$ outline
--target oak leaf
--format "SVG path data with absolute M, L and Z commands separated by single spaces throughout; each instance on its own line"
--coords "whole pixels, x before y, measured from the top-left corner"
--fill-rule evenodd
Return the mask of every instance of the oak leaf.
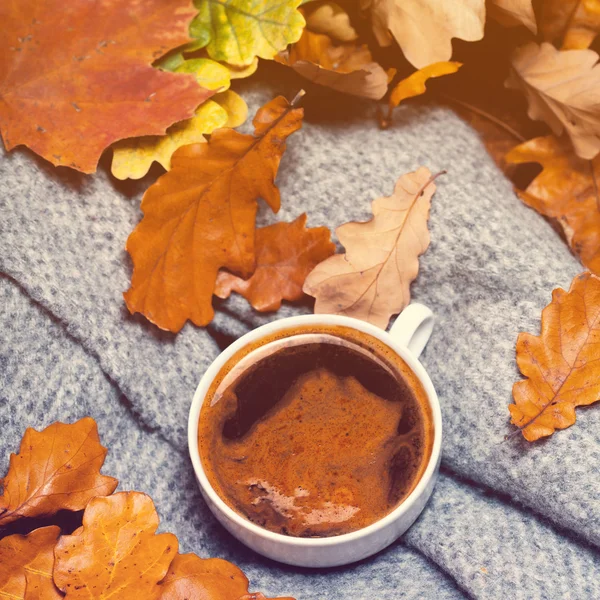
M 60 535 L 60 528 L 55 526 L 37 529 L 25 536 L 16 534 L 8 536 L 0 540 L 0 598 L 31 600 L 59 600 L 62 596 L 54 585 L 52 577 L 52 571 L 54 563 L 54 548 Z
M 249 594 L 248 589 L 248 580 L 242 571 L 233 564 L 221 559 L 202 559 L 194 554 L 179 554 L 174 559 L 165 578 L 161 583 L 162 591 L 161 599 L 166 600 L 267 600 L 262 593 Z M 280 598 L 276 600 L 294 600 L 291 598 Z
M 303 296 L 302 286 L 308 274 L 316 265 L 335 253 L 335 246 L 330 239 L 330 231 L 325 227 L 305 229 L 306 213 L 290 223 L 281 222 L 256 230 L 256 270 L 249 279 L 245 280 L 225 271 L 221 271 L 218 276 L 214 294 L 221 298 L 227 298 L 233 290 L 245 297 L 256 310 L 263 312 L 276 310 L 280 308 L 282 300 L 295 301 Z
M 547 42 L 539 46 L 533 42 L 516 49 L 512 59 L 512 69 L 507 85 L 524 91 L 529 104 L 529 117 L 535 120 L 544 120 L 552 129 L 555 134 L 560 135 L 564 130 L 568 134 L 578 155 L 587 159 L 593 158 L 600 150 L 600 114 L 597 108 L 600 101 L 600 69 L 598 54 L 591 50 L 581 50 L 559 51 Z
M 520 198 L 528 205 L 543 215 L 556 220 L 561 226 L 568 242 L 573 251 L 578 254 L 583 264 L 595 274 L 600 274 L 600 157 L 587 161 L 576 156 L 568 143 L 551 136 L 533 139 L 512 149 L 506 156 L 506 163 L 511 164 L 520 164 L 534 162 L 542 165 L 543 170 L 529 185 L 525 191 L 518 191 Z
M 288 50 L 279 54 L 275 60 L 294 69 L 298 73 L 307 79 L 316 83 L 349 94 L 374 99 L 379 99 L 384 96 L 387 91 L 388 79 L 386 73 L 380 65 L 373 61 L 371 54 L 366 45 L 358 45 L 352 42 L 344 44 L 335 45 L 329 36 L 305 30 L 300 40 Z
M 523 25 L 535 34 L 537 33 L 537 23 L 532 0 L 492 0 L 488 3 L 487 10 L 489 15 L 502 24 L 506 26 L 512 26 Z
M 542 311 L 541 335 L 536 337 L 528 333 L 520 333 L 517 343 L 517 363 L 521 372 L 527 379 L 515 383 L 513 390 L 514 404 L 510 405 L 511 422 L 517 425 L 526 439 L 530 442 L 550 435 L 557 429 L 563 429 L 572 425 L 576 421 L 575 407 L 594 403 L 600 399 L 600 306 L 600 279 L 589 273 L 584 273 L 575 277 L 568 293 L 561 289 L 554 290 L 551 303 Z
M 257 56 L 264 59 L 271 59 L 288 45 L 298 40 L 306 23 L 298 7 L 302 0 L 256 0 L 252 2 L 245 0 L 196 0 L 195 4 L 199 12 L 193 21 L 190 30 L 192 36 L 200 39 L 211 58 L 235 65 L 249 65 Z
M 189 0 L 149 0 L 124 4 L 110 0 L 96 1 L 92 11 L 86 2 L 71 3 L 68 10 L 64 10 L 64 3 L 57 0 L 24 0 L 0 3 L 0 20 L 4 32 L 0 38 L 0 128 L 7 151 L 22 143 L 53 164 L 68 166 L 86 173 L 94 172 L 102 151 L 117 140 L 133 136 L 161 134 L 174 122 L 191 117 L 197 106 L 212 93 L 199 87 L 191 76 L 172 74 L 152 68 L 151 63 L 166 51 L 189 41 L 187 30 L 195 11 Z
M 410 302 L 410 283 L 416 278 L 419 266 L 418 258 L 428 247 L 430 240 L 427 224 L 431 200 L 436 188 L 429 170 L 421 166 L 416 172 L 403 175 L 397 182 L 392 196 L 379 198 L 372 203 L 373 219 L 364 223 L 351 222 L 337 228 L 336 233 L 346 251 L 344 255 L 336 254 L 318 265 L 308 276 L 304 285 L 304 292 L 316 298 L 315 313 L 343 314 L 364 320 L 385 329 L 391 316 L 400 312 Z
M 480 40 L 483 36 L 485 17 L 485 0 L 430 0 L 426 2 L 419 0 L 362 0 L 361 4 L 364 9 L 370 9 L 373 29 L 379 43 L 383 46 L 390 46 L 393 36 L 401 48 L 408 61 L 418 69 L 437 62 L 448 61 L 452 55 L 452 37 L 468 41 Z
M 218 271 L 223 267 L 246 278 L 252 273 L 255 265 L 254 246 L 254 229 L 258 197 L 263 198 L 276 213 L 279 209 L 280 197 L 274 182 L 287 137 L 301 127 L 302 109 L 293 108 L 283 97 L 278 97 L 259 110 L 254 119 L 255 135 L 244 135 L 229 129 L 216 129 L 208 143 L 187 145 L 176 151 L 171 160 L 171 169 L 146 191 L 141 206 L 145 216 L 126 242 L 134 265 L 131 287 L 123 296 L 131 313 L 140 312 L 159 327 L 176 333 L 188 319 L 198 325 L 207 325 L 214 315 L 211 300 Z
M 54 423 L 41 432 L 28 427 L 23 437 L 18 455 L 11 454 L 8 474 L 2 482 L 4 491 L 0 499 L 0 526 L 4 526 L 20 518 L 49 516 L 64 508 L 73 511 L 82 510 L 93 497 L 112 493 L 118 484 L 116 479 L 99 474 L 108 450 L 100 445 L 96 422 L 89 416 L 72 424 Z
M 150 496 L 139 492 L 121 492 L 108 497 L 98 497 L 90 501 L 84 512 L 82 527 L 69 536 L 62 536 L 55 548 L 54 582 L 64 592 L 66 600 L 122 598 L 142 598 L 146 600 L 159 600 L 162 590 L 158 584 L 165 576 L 178 550 L 178 539 L 171 533 L 155 534 L 160 521 Z
M 318 33 L 324 34 L 338 41 L 344 42 L 348 42 L 356 40 L 358 36 L 357 32 L 352 26 L 348 15 L 339 5 L 334 2 L 326 2 L 318 5 L 311 10 L 310 5 L 305 9 L 306 29 Z
M 387 118 L 381 120 L 381 125 L 386 128 L 391 122 L 393 109 L 406 99 L 426 93 L 426 83 L 428 79 L 439 77 L 444 75 L 456 73 L 463 64 L 458 62 L 439 62 L 420 69 L 404 79 L 398 82 L 391 91 L 388 102 L 388 113 Z
M 540 29 L 544 39 L 553 42 L 562 42 L 562 49 L 584 49 L 590 46 L 600 31 L 600 3 L 596 0 L 544 0 L 540 5 Z

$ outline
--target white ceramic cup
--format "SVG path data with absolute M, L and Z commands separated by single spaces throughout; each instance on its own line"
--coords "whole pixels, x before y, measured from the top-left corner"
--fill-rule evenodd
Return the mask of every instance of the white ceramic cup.
M 333 315 L 309 315 L 285 318 L 260 327 L 244 335 L 220 354 L 204 374 L 196 390 L 189 415 L 188 436 L 190 455 L 203 497 L 214 515 L 230 533 L 253 550 L 269 558 L 292 565 L 308 567 L 329 567 L 343 565 L 369 557 L 391 544 L 409 528 L 421 513 L 433 490 L 437 477 L 441 455 L 442 425 L 439 401 L 431 380 L 418 359 L 433 330 L 433 313 L 425 306 L 413 302 L 401 313 L 388 333 L 368 323 L 352 318 Z M 382 341 L 406 362 L 421 382 L 429 400 L 433 420 L 434 438 L 432 450 L 427 466 L 417 485 L 398 507 L 381 519 L 368 526 L 350 533 L 324 538 L 304 538 L 288 536 L 270 531 L 251 522 L 228 506 L 212 487 L 204 471 L 199 454 L 198 439 L 198 427 L 200 411 L 206 395 L 214 379 L 228 360 L 243 347 L 277 331 L 311 324 L 316 325 L 340 325 L 366 333 Z

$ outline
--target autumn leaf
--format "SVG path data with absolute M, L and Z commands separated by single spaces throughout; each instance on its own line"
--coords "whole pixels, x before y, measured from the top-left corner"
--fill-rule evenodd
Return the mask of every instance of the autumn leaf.
M 316 265 L 335 253 L 335 245 L 331 242 L 329 230 L 325 227 L 305 229 L 306 213 L 290 223 L 281 222 L 256 230 L 256 270 L 249 279 L 245 280 L 225 271 L 221 271 L 218 275 L 214 294 L 221 298 L 227 298 L 233 290 L 245 297 L 256 310 L 263 312 L 279 310 L 282 300 L 294 301 L 303 297 L 302 286 L 308 274 Z
M 336 254 L 318 265 L 308 276 L 304 285 L 304 292 L 316 298 L 315 313 L 342 314 L 365 320 L 385 330 L 391 316 L 400 312 L 410 302 L 410 284 L 418 274 L 418 258 L 428 247 L 430 240 L 427 224 L 431 200 L 436 188 L 429 170 L 421 166 L 416 172 L 403 175 L 397 182 L 392 196 L 379 198 L 372 203 L 373 219 L 364 223 L 346 223 L 336 230 L 337 236 L 346 249 L 346 254 Z
M 532 0 L 491 0 L 487 5 L 488 14 L 502 24 L 506 26 L 512 26 L 523 25 L 535 34 L 537 33 L 537 27 L 536 18 L 533 7 Z
M 174 534 L 166 533 L 156 535 L 159 519 L 151 498 L 141 492 L 121 492 L 108 497 L 98 497 L 89 502 L 83 516 L 83 526 L 72 535 L 61 537 L 55 550 L 54 582 L 65 594 L 66 600 L 88 599 L 128 598 L 159 599 L 161 594 L 159 583 L 165 576 L 172 561 L 177 554 L 178 542 Z
M 0 526 L 4 526 L 20 518 L 49 516 L 63 509 L 75 511 L 83 509 L 92 497 L 113 493 L 118 483 L 114 478 L 99 474 L 107 452 L 100 444 L 96 423 L 92 418 L 86 417 L 73 424 L 55 423 L 40 432 L 28 427 L 23 437 L 18 455 L 11 454 L 8 474 L 3 481 L 4 492 L 0 499 Z
M 568 134 L 578 155 L 587 159 L 593 158 L 600 150 L 600 114 L 597 108 L 600 101 L 600 67 L 597 63 L 599 55 L 591 50 L 558 51 L 548 42 L 539 46 L 533 42 L 515 50 L 512 60 L 512 71 L 506 85 L 523 90 L 528 100 L 530 118 L 545 121 L 557 136 L 564 131 Z
M 352 26 L 348 15 L 339 5 L 334 2 L 317 3 L 316 8 L 311 8 L 310 3 L 305 10 L 306 29 L 313 32 L 327 35 L 335 40 L 343 42 L 348 42 L 356 40 L 358 36 L 356 31 Z
M 266 599 L 261 593 L 249 594 L 248 589 L 248 580 L 242 571 L 233 564 L 221 559 L 202 559 L 194 554 L 178 554 L 172 562 L 167 575 L 161 583 L 162 591 L 161 600 L 190 600 L 194 599 L 203 600 L 257 600 Z M 291 598 L 280 598 L 276 600 L 294 600 Z
M 448 61 L 452 55 L 452 37 L 468 41 L 480 40 L 483 36 L 485 17 L 485 0 L 430 0 L 426 2 L 419 0 L 361 0 L 363 8 L 370 9 L 373 29 L 379 43 L 383 46 L 390 46 L 393 35 L 408 61 L 418 69 L 437 62 Z
M 600 31 L 600 5 L 598 0 L 544 0 L 540 5 L 540 29 L 544 39 L 553 42 L 562 42 L 562 49 L 585 49 L 590 46 Z
M 381 66 L 373 61 L 371 54 L 366 45 L 357 45 L 353 43 L 334 45 L 333 41 L 328 36 L 305 30 L 300 40 L 287 51 L 280 53 L 275 60 L 292 68 L 301 75 L 311 81 L 344 93 L 374 99 L 379 99 L 384 96 L 387 91 L 388 80 L 385 72 Z
M 25 536 L 21 535 L 10 535 L 0 540 L 0 598 L 27 600 L 57 600 L 62 597 L 52 581 L 52 570 L 54 563 L 54 547 L 60 535 L 60 527 L 52 526 L 37 529 Z
M 279 209 L 280 199 L 274 180 L 285 145 L 286 138 L 301 127 L 302 109 L 293 108 L 283 97 L 278 97 L 259 110 L 254 120 L 255 135 L 243 135 L 229 129 L 219 129 L 212 134 L 209 143 L 188 145 L 176 151 L 172 158 L 171 170 L 148 189 L 140 205 L 145 217 L 128 238 L 127 247 L 134 265 L 131 287 L 123 296 L 131 313 L 140 312 L 159 327 L 176 333 L 188 319 L 198 325 L 207 325 L 214 315 L 211 301 L 218 270 L 223 268 L 247 278 L 255 267 L 254 246 L 254 228 L 258 197 L 263 198 L 276 213 Z
M 384 128 L 390 125 L 392 119 L 393 109 L 406 99 L 426 93 L 426 83 L 429 78 L 434 78 L 449 74 L 456 73 L 462 64 L 458 62 L 441 62 L 430 65 L 411 74 L 411 75 L 397 83 L 392 90 L 389 97 L 387 118 L 379 120 L 381 125 Z
M 59 0 L 24 0 L 0 3 L 0 20 L 4 32 L 0 39 L 0 129 L 7 150 L 23 144 L 55 165 L 64 165 L 88 173 L 93 172 L 104 149 L 117 140 L 134 136 L 163 134 L 172 123 L 191 117 L 197 106 L 212 93 L 199 87 L 191 76 L 172 74 L 152 68 L 151 63 L 168 50 L 188 41 L 188 25 L 195 12 L 189 0 L 148 0 L 144 2 L 123 3 L 101 0 L 92 8 L 85 2 L 70 3 L 68 11 Z
M 298 40 L 305 25 L 305 21 L 301 13 L 297 10 L 302 0 L 257 0 L 250 3 L 246 0 L 195 0 L 199 13 L 192 23 L 190 30 L 191 35 L 201 40 L 211 58 L 235 65 L 248 65 L 257 57 L 271 59 L 288 45 Z
M 526 439 L 530 442 L 550 435 L 557 429 L 563 429 L 572 425 L 576 421 L 575 407 L 595 403 L 600 397 L 600 352 L 598 341 L 600 334 L 600 279 L 589 273 L 584 273 L 575 277 L 568 293 L 561 289 L 554 290 L 551 303 L 542 312 L 541 335 L 536 337 L 528 333 L 520 333 L 517 343 L 517 363 L 522 374 L 527 379 L 515 383 L 513 390 L 514 404 L 510 405 L 511 422 L 517 425 Z

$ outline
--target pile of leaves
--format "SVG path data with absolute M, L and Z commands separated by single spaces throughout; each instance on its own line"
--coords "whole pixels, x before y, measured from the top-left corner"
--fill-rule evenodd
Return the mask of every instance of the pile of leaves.
M 13 599 L 36 600 L 131 598 L 154 600 L 267 600 L 262 593 L 248 593 L 248 580 L 235 565 L 220 559 L 203 559 L 194 554 L 178 554 L 178 539 L 171 533 L 157 533 L 159 519 L 151 498 L 140 492 L 114 492 L 118 480 L 100 473 L 107 451 L 100 443 L 95 421 L 88 416 L 72 424 L 55 423 L 40 432 L 27 428 L 18 454 L 11 455 L 9 471 L 2 483 L 4 491 L 0 499 L 0 596 Z M 83 511 L 69 518 L 70 532 L 61 530 L 61 511 Z M 2 534 L 15 525 L 30 531 L 26 534 Z M 45 526 L 31 530 L 31 523 L 39 522 L 44 517 Z

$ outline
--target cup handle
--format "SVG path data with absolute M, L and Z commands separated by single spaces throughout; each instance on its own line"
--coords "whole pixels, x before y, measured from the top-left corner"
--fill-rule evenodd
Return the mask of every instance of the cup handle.
M 398 343 L 406 347 L 418 358 L 427 344 L 433 330 L 434 320 L 434 315 L 430 309 L 423 305 L 418 303 L 411 303 L 400 313 L 390 330 L 389 334 Z

